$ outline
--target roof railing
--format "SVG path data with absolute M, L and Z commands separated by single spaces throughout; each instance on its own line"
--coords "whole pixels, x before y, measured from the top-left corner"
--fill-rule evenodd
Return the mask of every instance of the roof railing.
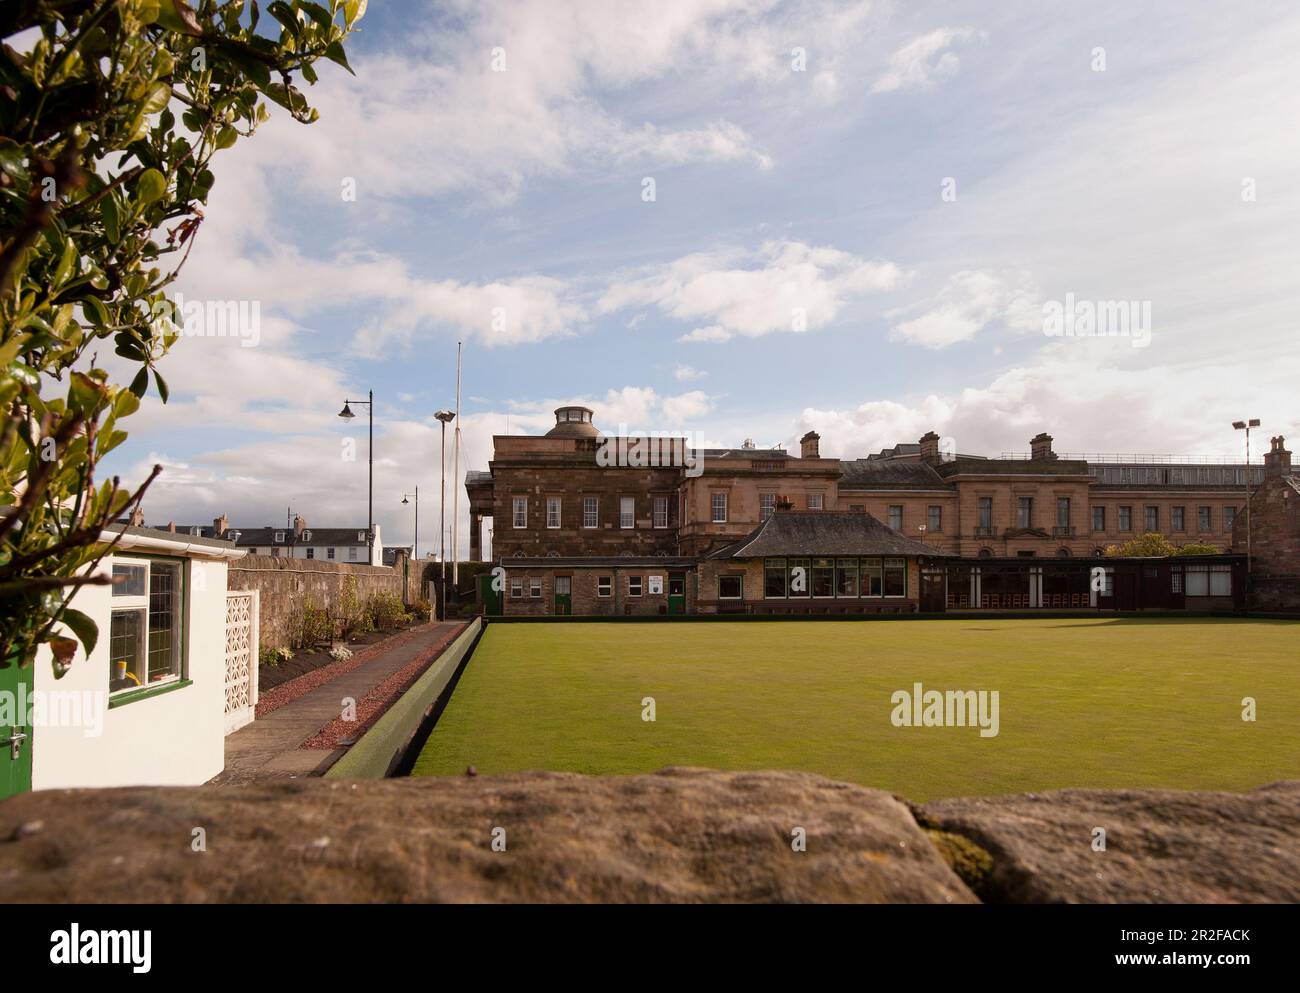
M 1155 454 L 1089 453 L 1055 453 L 1057 459 L 1065 461 L 1086 461 L 1092 463 L 1142 465 L 1217 465 L 1246 466 L 1240 457 Z M 1022 452 L 1004 453 L 999 458 L 1009 460 L 1031 460 L 1033 455 Z

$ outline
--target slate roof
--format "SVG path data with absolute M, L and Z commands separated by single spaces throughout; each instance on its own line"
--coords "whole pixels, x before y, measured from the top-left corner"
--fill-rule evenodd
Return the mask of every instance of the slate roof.
M 918 461 L 901 461 L 877 459 L 842 460 L 840 486 L 851 488 L 948 488 L 948 485 L 929 463 Z
M 212 538 L 225 538 L 233 532 L 239 531 L 238 548 L 263 545 L 296 546 L 367 546 L 367 540 L 358 540 L 358 535 L 366 533 L 367 527 L 351 528 L 327 528 L 307 527 L 311 535 L 310 540 L 301 539 L 293 540 L 293 528 L 287 527 L 242 528 L 232 525 L 223 536 L 217 536 L 212 524 L 201 525 L 175 524 L 177 536 L 190 536 L 192 529 L 197 528 L 199 537 Z M 285 540 L 275 542 L 274 536 L 276 532 L 285 533 Z M 167 532 L 167 526 L 151 525 L 152 529 Z
M 794 511 L 778 510 L 746 537 L 708 555 L 709 559 L 723 559 L 800 556 L 876 555 L 948 557 L 952 554 L 902 535 L 869 514 L 860 512 L 826 511 Z

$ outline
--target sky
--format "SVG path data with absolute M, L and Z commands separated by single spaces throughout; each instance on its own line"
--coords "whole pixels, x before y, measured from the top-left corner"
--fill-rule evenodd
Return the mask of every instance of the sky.
M 421 554 L 437 542 L 440 436 L 435 410 L 454 406 L 456 342 L 464 342 L 460 471 L 487 468 L 493 433 L 544 433 L 559 403 L 586 402 L 605 432 L 685 430 L 716 445 L 796 446 L 805 430 L 819 431 L 823 456 L 859 457 L 934 430 L 971 454 L 1022 453 L 1039 430 L 1053 434 L 1057 452 L 1230 456 L 1243 450 L 1231 421 L 1257 416 L 1256 459 L 1273 433 L 1298 436 L 1300 225 L 1300 8 L 1289 2 L 777 2 L 773 0 L 499 0 L 490 4 L 375 0 L 348 47 L 355 78 L 330 63 L 307 93 L 321 120 L 302 126 L 280 114 L 215 160 L 216 182 L 194 250 L 176 286 L 187 300 L 257 305 L 256 338 L 185 335 L 160 366 L 172 389 L 166 406 L 151 392 L 109 468 L 131 482 L 164 465 L 144 504 L 148 523 L 204 523 L 224 513 L 236 527 L 274 525 L 292 508 L 315 527 L 365 525 L 366 419 L 339 420 L 342 401 L 375 392 L 375 516 L 386 544 L 410 544 L 414 509 L 400 499 L 419 485 Z M 1047 315 L 1123 301 L 1134 323 L 1121 335 L 1053 335 Z M 469 549 L 463 489 L 459 547 Z M 447 517 L 454 485 L 448 436 Z

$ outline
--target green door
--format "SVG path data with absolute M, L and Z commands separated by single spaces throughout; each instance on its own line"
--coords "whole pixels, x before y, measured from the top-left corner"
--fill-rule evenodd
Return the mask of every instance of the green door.
M 683 572 L 669 573 L 668 582 L 668 615 L 684 615 L 686 611 L 686 599 L 685 592 L 686 578 Z
M 484 606 L 485 614 L 491 616 L 499 616 L 503 613 L 501 607 L 502 603 L 501 592 L 495 588 L 493 583 L 494 577 L 492 573 L 483 573 L 478 576 L 480 601 Z
M 571 616 L 571 576 L 557 576 L 555 580 L 555 615 Z
M 32 729 L 27 723 L 28 703 L 32 688 L 33 664 L 22 668 L 13 660 L 4 668 L 0 668 L 0 799 L 31 790 L 32 783 Z

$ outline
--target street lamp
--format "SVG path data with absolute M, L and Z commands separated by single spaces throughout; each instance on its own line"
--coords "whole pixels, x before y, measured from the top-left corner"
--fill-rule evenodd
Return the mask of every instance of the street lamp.
M 1233 421 L 1234 429 L 1245 431 L 1246 456 L 1246 468 L 1244 472 L 1244 477 L 1246 522 L 1245 526 L 1247 541 L 1247 573 L 1246 577 L 1247 597 L 1247 609 L 1249 609 L 1250 579 L 1251 569 L 1251 533 L 1249 468 L 1250 464 L 1250 444 L 1249 440 L 1250 428 L 1259 427 L 1261 423 L 1260 419 L 1256 418 L 1245 421 Z
M 441 423 L 441 453 L 440 457 L 441 471 L 440 494 L 440 535 L 441 547 L 440 551 L 441 569 L 442 607 L 441 618 L 446 621 L 446 554 L 445 503 L 445 435 L 447 424 L 451 422 L 456 416 L 454 412 L 444 409 L 436 412 L 435 416 Z
M 373 389 L 368 394 L 368 401 L 362 401 L 345 399 L 344 407 L 338 416 L 345 419 L 351 419 L 356 416 L 350 408 L 350 404 L 354 403 L 367 405 L 369 409 L 369 445 L 368 456 L 369 460 L 368 479 L 368 531 L 367 535 L 369 558 L 369 564 L 374 564 L 373 491 Z
M 418 564 L 419 559 L 418 550 L 418 504 L 419 498 L 417 485 L 413 494 L 415 519 L 414 546 L 413 556 Z M 402 504 L 409 504 L 411 501 L 411 495 L 403 494 Z

